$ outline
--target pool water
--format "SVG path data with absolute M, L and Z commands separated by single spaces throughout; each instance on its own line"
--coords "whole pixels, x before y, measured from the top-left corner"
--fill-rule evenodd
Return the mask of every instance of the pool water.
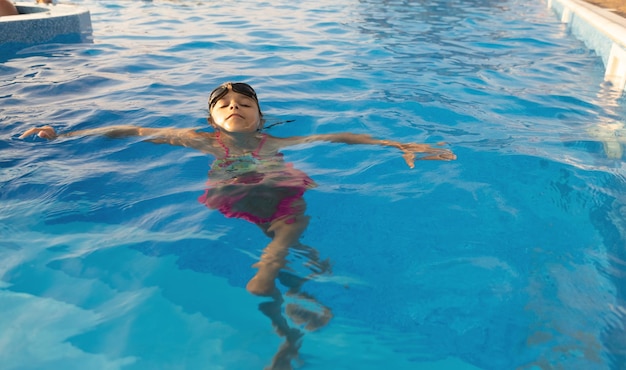
M 282 342 L 257 306 L 265 300 L 244 290 L 254 263 L 268 240 L 254 224 L 226 217 L 199 204 L 211 158 L 193 150 L 143 142 L 139 139 L 76 138 L 47 142 L 37 138 L 17 139 L 22 132 L 34 126 L 51 125 L 61 132 L 120 124 L 160 127 L 206 127 L 208 91 L 224 81 L 247 81 L 256 88 L 269 124 L 289 120 L 268 130 L 271 135 L 286 136 L 349 131 L 406 142 L 444 143 L 459 156 L 454 162 L 420 161 L 409 170 L 398 151 L 389 148 L 318 143 L 285 149 L 285 158 L 320 184 L 305 195 L 311 222 L 301 241 L 332 261 L 332 274 L 319 275 L 303 288 L 334 312 L 329 325 L 304 335 L 297 369 L 623 369 L 626 362 L 626 168 L 621 157 L 626 100 L 604 84 L 601 60 L 572 36 L 542 1 L 434 0 L 429 2 L 356 0 L 297 2 L 283 0 L 222 2 L 175 1 L 107 2 L 77 1 L 91 11 L 94 43 L 34 45 L 0 51 L 0 360 L 2 369 L 263 369 Z M 295 272 L 305 274 L 296 256 L 291 256 Z

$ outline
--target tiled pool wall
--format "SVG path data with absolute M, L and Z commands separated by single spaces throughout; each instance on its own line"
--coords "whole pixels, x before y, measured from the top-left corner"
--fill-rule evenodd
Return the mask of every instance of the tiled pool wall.
M 547 6 L 555 12 L 562 22 L 567 24 L 569 32 L 574 36 L 584 42 L 586 46 L 597 53 L 600 57 L 605 67 L 605 74 L 604 79 L 612 84 L 614 89 L 623 95 L 626 84 L 626 20 L 610 11 L 579 0 L 547 0 Z
M 78 6 L 62 4 L 48 5 L 38 5 L 30 3 L 23 3 L 17 2 L 16 6 L 20 15 L 0 17 L 0 44 L 36 44 L 52 42 L 92 42 L 92 30 L 89 10 Z

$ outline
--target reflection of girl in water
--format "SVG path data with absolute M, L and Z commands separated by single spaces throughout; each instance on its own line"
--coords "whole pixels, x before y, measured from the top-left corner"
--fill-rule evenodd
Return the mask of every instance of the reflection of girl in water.
M 308 142 L 323 141 L 350 144 L 368 144 L 394 147 L 400 149 L 407 164 L 412 168 L 416 158 L 415 153 L 424 153 L 420 159 L 451 160 L 456 158 L 449 150 L 413 143 L 404 144 L 388 140 L 378 140 L 364 134 L 340 133 L 279 138 L 260 132 L 264 122 L 255 91 L 246 83 L 226 83 L 214 89 L 209 98 L 209 122 L 216 131 L 208 133 L 192 129 L 170 128 L 147 128 L 132 126 L 116 126 L 68 132 L 59 136 L 51 126 L 29 129 L 20 138 L 34 134 L 47 139 L 85 135 L 103 135 L 111 137 L 146 136 L 148 141 L 190 147 L 212 155 L 216 158 L 212 164 L 206 191 L 198 200 L 209 208 L 218 210 L 227 217 L 241 218 L 256 224 L 271 240 L 264 250 L 258 262 L 252 266 L 258 270 L 245 287 L 254 295 L 271 297 L 270 301 L 260 304 L 259 309 L 270 318 L 278 334 L 286 339 L 274 357 L 270 369 L 291 369 L 291 360 L 297 357 L 302 331 L 290 326 L 282 312 L 283 297 L 276 285 L 276 279 L 288 288 L 285 294 L 304 304 L 291 303 L 284 310 L 294 323 L 311 330 L 324 326 L 332 317 L 331 311 L 300 290 L 303 283 L 318 274 L 329 272 L 329 261 L 320 261 L 315 250 L 300 243 L 300 238 L 309 223 L 309 217 L 305 215 L 306 204 L 302 196 L 306 190 L 315 187 L 315 182 L 304 173 L 285 162 L 279 150 L 286 147 Z M 291 250 L 305 257 L 312 272 L 308 277 L 301 277 L 285 271 L 287 254 Z

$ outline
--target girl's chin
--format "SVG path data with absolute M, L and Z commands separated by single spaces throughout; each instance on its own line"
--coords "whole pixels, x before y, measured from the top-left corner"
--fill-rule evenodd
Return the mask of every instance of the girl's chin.
M 253 133 L 257 131 L 255 128 L 224 128 L 224 130 L 230 133 Z

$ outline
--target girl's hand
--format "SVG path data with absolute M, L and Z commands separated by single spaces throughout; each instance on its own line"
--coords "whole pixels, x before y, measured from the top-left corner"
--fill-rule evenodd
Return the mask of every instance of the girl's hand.
M 41 138 L 52 140 L 56 138 L 58 136 L 55 130 L 50 126 L 42 126 L 44 127 L 33 128 L 28 130 L 22 134 L 19 138 L 22 139 L 35 134 Z
M 415 153 L 425 153 L 426 155 L 418 159 L 423 160 L 443 160 L 448 161 L 456 159 L 456 155 L 451 151 L 447 149 L 439 148 L 435 148 L 427 144 L 407 143 L 409 144 L 401 144 L 397 147 L 403 151 L 403 157 L 405 161 L 410 168 L 414 168 L 414 162 L 416 158 Z

